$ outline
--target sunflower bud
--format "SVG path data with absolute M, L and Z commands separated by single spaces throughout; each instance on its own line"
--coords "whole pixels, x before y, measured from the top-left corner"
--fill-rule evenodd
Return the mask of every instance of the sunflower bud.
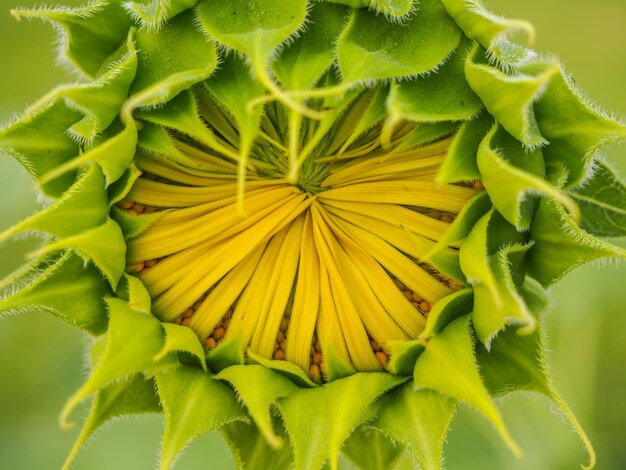
M 95 336 L 91 375 L 64 407 L 60 422 L 67 424 L 76 406 L 93 394 L 93 406 L 65 468 L 94 430 L 117 415 L 161 411 L 166 415 L 161 468 L 169 468 L 182 448 L 201 434 L 218 429 L 230 444 L 240 467 L 319 469 L 326 463 L 337 469 L 340 450 L 359 467 L 366 468 L 387 468 L 405 451 L 421 469 L 441 469 L 444 439 L 458 402 L 464 402 L 486 416 L 515 455 L 522 456 L 492 398 L 514 390 L 536 391 L 551 399 L 579 434 L 593 467 L 596 456 L 582 428 L 557 391 L 546 368 L 541 318 L 549 302 L 548 288 L 577 266 L 601 258 L 626 258 L 625 251 L 599 238 L 626 235 L 626 188 L 596 153 L 603 144 L 626 139 L 626 128 L 588 105 L 559 64 L 510 39 L 521 32 L 531 43 L 535 32 L 527 22 L 496 17 L 478 2 L 461 0 L 384 1 L 224 0 L 96 1 L 77 9 L 13 10 L 13 16 L 48 20 L 63 33 L 63 55 L 86 77 L 82 83 L 57 88 L 0 131 L 0 150 L 20 160 L 53 203 L 0 235 L 0 241 L 29 230 L 48 234 L 31 263 L 2 283 L 9 293 L 0 302 L 1 312 L 42 308 Z

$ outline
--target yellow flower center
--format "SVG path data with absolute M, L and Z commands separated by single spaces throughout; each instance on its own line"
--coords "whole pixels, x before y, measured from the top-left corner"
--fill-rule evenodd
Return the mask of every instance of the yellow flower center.
M 351 116 L 364 106 L 364 95 L 356 99 L 322 140 L 307 148 L 307 138 L 319 123 L 304 118 L 300 133 L 302 159 L 297 181 L 290 181 L 284 107 L 275 103 L 267 106 L 247 164 L 243 200 L 238 195 L 238 161 L 173 132 L 170 138 L 184 158 L 184 164 L 145 154 L 139 155 L 136 162 L 144 172 L 121 207 L 133 215 L 162 211 L 161 216 L 128 245 L 129 271 L 137 273 L 153 297 L 153 312 L 163 321 L 181 323 L 192 328 L 210 351 L 229 339 L 237 341 L 243 351 L 251 351 L 265 358 L 292 361 L 318 382 L 324 370 L 324 359 L 330 352 L 359 371 L 373 371 L 382 369 L 389 359 L 386 345 L 389 341 L 414 339 L 421 333 L 431 305 L 458 286 L 421 259 L 445 233 L 457 213 L 476 193 L 476 189 L 435 183 L 435 177 L 449 147 L 451 137 L 413 148 L 408 143 L 419 124 L 404 122 L 387 131 L 387 141 L 381 143 L 382 123 L 364 131 L 357 129 Z M 238 152 L 239 136 L 226 115 L 209 102 L 205 102 L 203 118 L 223 147 Z

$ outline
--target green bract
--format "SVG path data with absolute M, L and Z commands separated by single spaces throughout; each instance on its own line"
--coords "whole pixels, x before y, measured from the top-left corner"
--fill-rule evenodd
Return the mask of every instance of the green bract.
M 626 235 L 626 188 L 599 154 L 601 146 L 626 139 L 626 128 L 587 104 L 560 65 L 509 39 L 522 31 L 532 43 L 533 29 L 526 22 L 501 18 L 486 10 L 479 1 L 455 0 L 140 0 L 96 0 L 84 7 L 12 11 L 16 18 L 41 18 L 59 29 L 64 57 L 85 77 L 80 83 L 56 88 L 0 132 L 0 151 L 19 160 L 51 201 L 43 210 L 0 234 L 0 242 L 26 230 L 43 233 L 46 240 L 29 263 L 0 284 L 7 294 L 0 302 L 1 313 L 43 309 L 94 336 L 91 375 L 65 406 L 60 420 L 67 425 L 76 406 L 93 395 L 92 409 L 65 466 L 69 468 L 80 447 L 100 425 L 120 415 L 163 412 L 166 417 L 160 468 L 170 468 L 181 449 L 198 436 L 216 429 L 225 436 L 241 468 L 337 468 L 340 451 L 362 469 L 392 468 L 404 452 L 422 469 L 441 469 L 444 441 L 458 402 L 465 402 L 484 414 L 516 456 L 522 455 L 495 405 L 494 398 L 515 390 L 543 393 L 561 410 L 589 452 L 588 468 L 595 466 L 595 454 L 579 423 L 556 390 L 545 363 L 542 317 L 549 302 L 548 288 L 577 266 L 601 258 L 626 258 L 626 252 L 601 238 Z

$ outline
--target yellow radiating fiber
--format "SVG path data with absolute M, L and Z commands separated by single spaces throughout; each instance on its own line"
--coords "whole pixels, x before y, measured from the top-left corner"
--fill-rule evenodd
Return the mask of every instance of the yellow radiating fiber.
M 328 211 L 346 221 L 363 229 L 379 236 L 395 247 L 412 257 L 419 259 L 431 250 L 435 244 L 435 242 L 411 233 L 400 223 L 393 222 L 389 223 L 383 220 L 370 217 L 352 212 L 330 207 Z
M 182 166 L 178 168 L 174 166 L 175 162 L 163 162 L 152 158 L 148 158 L 140 156 L 136 160 L 137 166 L 142 170 L 160 178 L 164 178 L 170 181 L 183 184 L 190 186 L 210 186 L 223 183 L 226 180 L 234 179 L 236 176 L 229 173 L 211 173 L 204 171 L 195 171 L 199 174 L 192 174 L 193 169 Z
M 213 155 L 204 150 L 200 149 L 180 140 L 172 138 L 173 145 L 182 153 L 197 165 L 200 165 L 203 169 L 213 171 L 222 172 L 226 171 L 232 173 L 237 166 L 236 148 L 232 147 L 227 147 L 229 152 L 225 155 Z
M 309 355 L 318 314 L 320 302 L 320 269 L 319 260 L 314 240 L 311 211 L 307 211 L 302 234 L 298 272 L 291 317 L 288 329 L 288 339 L 285 352 L 287 360 L 299 366 L 304 370 L 308 370 L 310 359 Z
M 319 164 L 324 163 L 333 163 L 360 157 L 365 157 L 371 155 L 374 151 L 380 147 L 380 142 L 376 140 L 368 143 L 344 153 L 338 154 L 326 155 L 315 159 L 315 163 Z
M 253 274 L 264 251 L 266 244 L 261 244 L 247 257 L 226 275 L 219 282 L 200 305 L 190 320 L 189 327 L 193 329 L 202 341 L 207 338 L 224 315 L 236 300 L 248 283 Z
M 348 366 L 352 363 L 351 362 L 336 308 L 333 299 L 330 285 L 329 276 L 324 259 L 320 254 L 320 304 L 319 308 L 317 329 L 318 337 L 323 355 L 327 355 L 331 350 L 338 355 L 339 359 Z M 322 371 L 325 373 L 324 367 L 326 363 L 326 358 L 322 363 Z M 317 250 L 319 254 L 319 246 Z
M 425 324 L 425 319 L 413 306 L 399 290 L 386 272 L 371 254 L 344 232 L 331 217 L 326 217 L 327 224 L 340 241 L 347 254 L 354 263 L 355 268 L 359 270 L 364 279 L 368 281 L 370 287 L 385 310 L 395 322 L 407 333 L 409 337 L 416 338 L 423 329 Z
M 450 288 L 433 277 L 392 246 L 384 239 L 345 221 L 337 217 L 331 216 L 338 226 L 367 251 L 383 266 L 411 290 L 417 293 L 426 300 L 433 303 L 452 292 Z
M 158 312 L 176 311 L 174 312 L 181 313 L 207 290 L 251 252 L 259 244 L 289 223 L 310 205 L 312 199 L 306 199 L 306 194 L 295 198 L 250 228 L 229 239 L 215 251 L 197 261 L 187 270 L 186 275 L 154 302 L 154 309 Z
M 442 164 L 446 154 L 432 155 L 427 157 L 417 158 L 411 155 L 399 154 L 365 159 L 357 164 L 344 166 L 330 174 L 321 185 L 324 187 L 333 187 L 347 184 L 354 183 L 360 180 L 376 177 L 383 179 L 397 179 L 396 174 L 400 173 L 417 176 L 428 175 L 438 171 L 438 167 Z
M 270 239 L 251 279 L 245 288 L 232 316 L 227 333 L 232 332 L 241 342 L 242 349 L 246 351 L 259 322 L 260 318 L 264 318 L 271 304 L 270 285 L 272 274 L 276 269 L 281 246 L 288 231 L 288 227 L 283 227 Z
M 299 196 L 297 189 L 292 187 L 284 187 L 246 198 L 245 205 L 247 216 L 238 211 L 238 201 L 207 214 L 187 221 L 183 223 L 149 227 L 140 238 L 130 241 L 128 245 L 133 258 L 139 257 L 144 260 L 162 257 L 190 247 L 207 239 L 213 238 L 221 240 L 233 236 L 258 222 L 283 204 Z
M 341 277 L 344 281 L 347 289 L 350 293 L 358 314 L 369 335 L 382 345 L 391 338 L 398 339 L 409 339 L 409 336 L 398 326 L 373 293 L 367 281 L 363 275 L 358 269 L 342 247 L 340 246 L 337 252 L 339 256 L 337 262 Z
M 393 204 L 387 204 L 363 203 L 351 201 L 343 201 L 325 200 L 323 206 L 330 212 L 336 213 L 336 209 L 346 212 L 362 215 L 391 223 L 402 227 L 417 235 L 423 236 L 434 241 L 438 241 L 446 232 L 451 224 L 438 220 L 399 205 Z
M 259 315 L 255 331 L 250 344 L 251 349 L 263 357 L 271 358 L 279 329 L 290 296 L 292 291 L 298 265 L 304 218 L 302 214 L 289 225 L 285 238 L 279 248 L 279 253 L 270 279 L 266 287 L 265 296 L 269 298 L 269 307 L 265 312 L 265 316 Z
M 452 212 L 459 212 L 468 200 L 477 194 L 478 190 L 456 186 L 442 185 L 430 182 L 405 180 L 388 181 L 356 184 L 332 189 L 319 193 L 318 197 L 323 201 L 332 200 L 379 203 L 380 204 L 395 204 L 417 206 Z
M 205 215 L 220 208 L 233 204 L 237 201 L 237 196 L 233 195 L 226 198 L 206 203 L 168 211 L 151 224 L 150 228 L 169 225 L 176 224 Z M 276 189 L 280 185 L 253 189 L 246 192 L 246 196 L 253 196 Z
M 223 183 L 209 187 L 193 187 L 179 186 L 143 179 L 139 179 L 135 184 L 127 198 L 142 204 L 160 207 L 185 207 L 219 200 L 230 196 L 236 192 L 238 183 L 234 182 Z M 276 182 L 269 180 L 258 180 L 256 181 L 250 181 L 247 186 L 251 189 L 276 185 Z
M 161 261 L 155 266 L 150 269 L 139 274 L 142 281 L 146 286 L 151 295 L 155 297 L 160 295 L 185 276 L 188 269 L 195 262 L 225 243 L 224 241 L 208 240 L 191 248 L 170 256 Z M 176 312 L 163 312 L 167 317 L 176 318 Z
M 351 361 L 359 370 L 368 371 L 380 370 L 380 366 L 373 353 L 364 327 L 357 312 L 349 292 L 344 283 L 336 264 L 338 257 L 336 253 L 339 249 L 334 241 L 334 237 L 320 214 L 317 206 L 313 204 L 312 209 L 314 225 L 314 234 L 319 255 L 327 272 L 333 304 Z

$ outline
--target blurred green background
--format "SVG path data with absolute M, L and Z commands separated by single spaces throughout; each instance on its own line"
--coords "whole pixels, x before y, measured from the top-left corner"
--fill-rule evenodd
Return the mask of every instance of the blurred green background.
M 554 289 L 554 306 L 546 321 L 550 347 L 549 360 L 561 391 L 588 432 L 597 450 L 599 470 L 617 470 L 626 468 L 626 346 L 626 266 L 603 262 L 577 271 Z M 84 370 L 87 342 L 81 333 L 38 311 L 23 316 L 3 318 L 0 324 L 0 469 L 59 469 L 79 430 L 63 431 L 57 426 L 57 415 L 67 397 L 86 377 Z M 524 0 L 490 0 L 493 11 L 531 20 L 537 28 L 537 50 L 559 55 L 581 88 L 600 106 L 618 116 L 626 116 L 626 2 L 622 0 Z M 578 468 L 586 459 L 576 436 L 543 398 L 518 393 L 503 400 L 502 409 L 514 435 L 527 453 L 524 460 L 517 462 L 504 448 L 493 429 L 476 412 L 461 408 L 448 439 L 446 459 L 448 470 L 503 469 L 565 470 Z M 0 121 L 5 121 L 56 84 L 75 79 L 62 67 L 55 64 L 54 35 L 50 27 L 37 22 L 17 24 L 6 11 L 13 5 L 26 6 L 40 3 L 32 0 L 0 0 Z M 76 470 L 153 469 L 157 463 L 162 420 L 158 415 L 119 421 L 100 431 L 77 458 Z M 4 156 L 0 157 L 0 231 L 36 210 L 36 195 L 30 179 L 15 162 Z M 219 435 L 212 433 L 193 443 L 177 464 L 179 470 L 203 468 L 222 469 L 235 468 Z M 0 278 L 18 266 L 37 241 L 27 239 L 9 242 L 0 247 Z M 606 149 L 615 166 L 626 176 L 626 147 Z M 84 408 L 75 415 L 77 421 L 86 415 Z M 77 0 L 64 2 L 77 5 Z

